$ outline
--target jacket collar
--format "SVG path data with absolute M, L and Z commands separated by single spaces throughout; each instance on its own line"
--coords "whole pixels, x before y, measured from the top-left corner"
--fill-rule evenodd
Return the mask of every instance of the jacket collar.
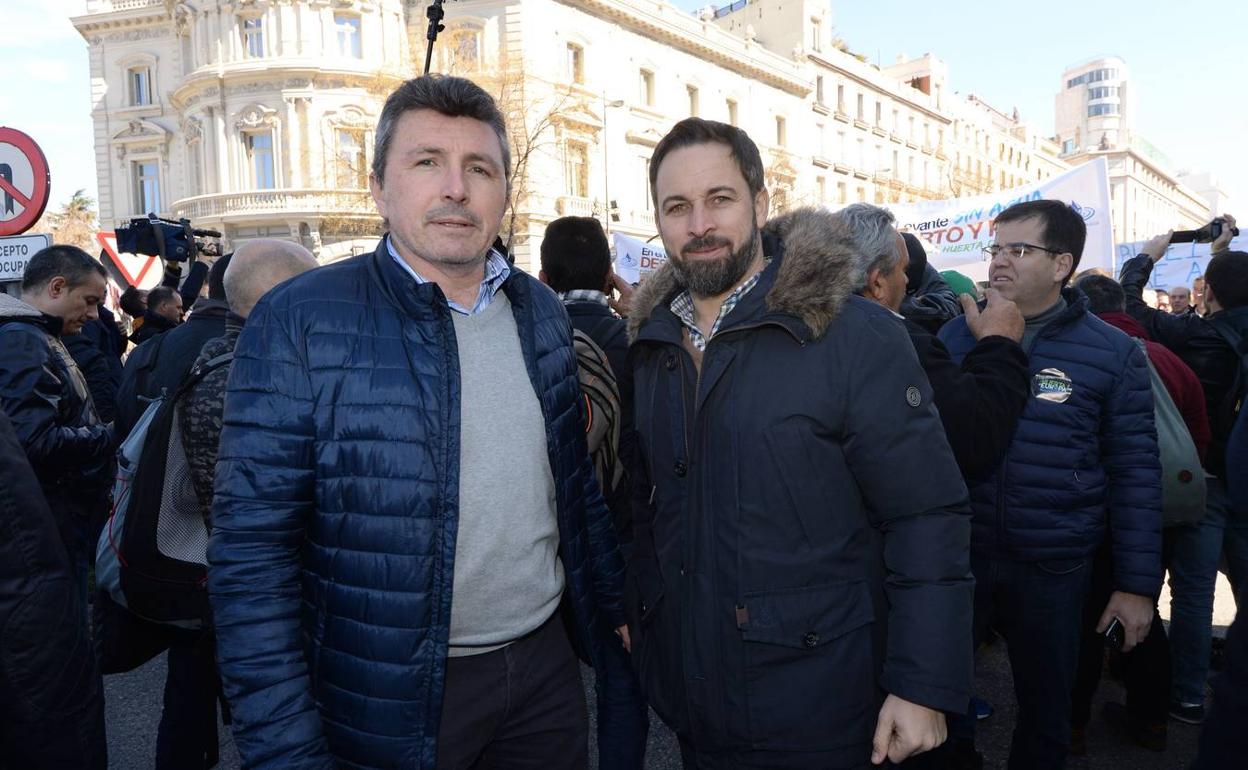
M 720 332 L 751 322 L 780 324 L 802 341 L 821 338 L 844 305 L 858 279 L 849 232 L 829 210 L 813 208 L 802 208 L 769 221 L 763 230 L 764 250 L 771 258 L 757 285 L 726 318 Z M 679 321 L 669 309 L 671 301 L 686 288 L 669 262 L 644 281 L 633 299 L 629 323 L 629 335 L 632 340 L 649 338 L 677 342 L 680 337 Z
M 379 242 L 374 252 L 365 258 L 366 268 L 380 292 L 394 305 L 413 317 L 424 320 L 440 317 L 449 317 L 450 309 L 444 294 L 438 285 L 432 281 L 421 284 L 390 256 L 387 245 L 388 233 Z M 506 293 L 513 306 L 523 302 L 528 289 L 524 281 L 526 274 L 513 267 L 500 289 Z M 512 258 L 500 249 L 500 242 L 496 241 L 492 248 L 499 249 L 511 264 Z
M 60 336 L 63 326 L 63 322 L 61 318 L 43 312 L 19 298 L 0 293 L 0 321 L 18 321 L 39 326 L 52 336 Z

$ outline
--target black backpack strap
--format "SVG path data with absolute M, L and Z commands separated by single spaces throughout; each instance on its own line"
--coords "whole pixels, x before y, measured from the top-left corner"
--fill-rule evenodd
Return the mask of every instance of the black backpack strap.
M 209 374 L 218 369 L 232 362 L 234 355 L 233 351 L 229 351 L 193 367 L 180 383 L 170 400 L 177 401 L 187 392 L 193 388 Z

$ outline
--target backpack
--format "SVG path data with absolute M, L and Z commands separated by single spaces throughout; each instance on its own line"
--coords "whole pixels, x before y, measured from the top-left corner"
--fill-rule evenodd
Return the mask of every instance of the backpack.
M 206 554 L 209 529 L 201 514 L 182 441 L 178 412 L 183 397 L 209 373 L 232 362 L 232 352 L 212 359 L 191 370 L 171 396 L 166 391 L 150 402 L 117 452 L 117 474 L 114 486 L 112 514 L 101 533 L 96 552 L 96 583 L 118 604 L 145 620 L 187 629 L 201 629 L 208 611 Z
M 1154 406 L 1154 415 L 1162 473 L 1162 527 L 1199 523 L 1204 518 L 1206 501 L 1206 483 L 1201 461 L 1187 425 L 1158 372 L 1149 358 L 1144 340 L 1135 337 L 1136 343 L 1144 353 L 1149 370 Z
M 573 329 L 573 339 L 578 367 L 578 378 L 582 394 L 582 405 L 588 448 L 604 497 L 608 496 L 622 480 L 624 469 L 618 454 L 621 427 L 622 409 L 617 382 L 604 351 L 590 336 L 578 329 Z

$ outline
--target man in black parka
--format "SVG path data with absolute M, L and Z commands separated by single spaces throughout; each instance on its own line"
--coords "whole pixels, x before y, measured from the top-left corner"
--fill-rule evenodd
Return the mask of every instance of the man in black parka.
M 693 118 L 679 122 L 655 149 L 650 182 L 669 263 L 646 281 L 633 299 L 630 318 L 639 460 L 634 467 L 636 550 L 629 573 L 634 658 L 650 705 L 677 732 L 686 768 L 861 768 L 931 749 L 946 737 L 942 710 L 965 711 L 971 678 L 971 584 L 967 494 L 924 377 L 901 321 L 886 309 L 853 294 L 858 277 L 849 236 L 828 211 L 798 210 L 764 225 L 769 203 L 758 149 L 743 131 L 725 124 Z

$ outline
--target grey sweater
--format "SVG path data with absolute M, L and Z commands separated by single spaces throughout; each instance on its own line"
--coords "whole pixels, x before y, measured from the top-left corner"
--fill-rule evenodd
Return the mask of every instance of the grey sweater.
M 511 305 L 502 291 L 485 310 L 470 316 L 452 312 L 457 339 L 461 380 L 459 510 L 448 655 L 455 656 L 478 654 L 497 649 L 539 627 L 557 610 L 564 587 L 564 573 L 559 557 L 554 480 L 548 458 L 545 419 L 525 365 Z

